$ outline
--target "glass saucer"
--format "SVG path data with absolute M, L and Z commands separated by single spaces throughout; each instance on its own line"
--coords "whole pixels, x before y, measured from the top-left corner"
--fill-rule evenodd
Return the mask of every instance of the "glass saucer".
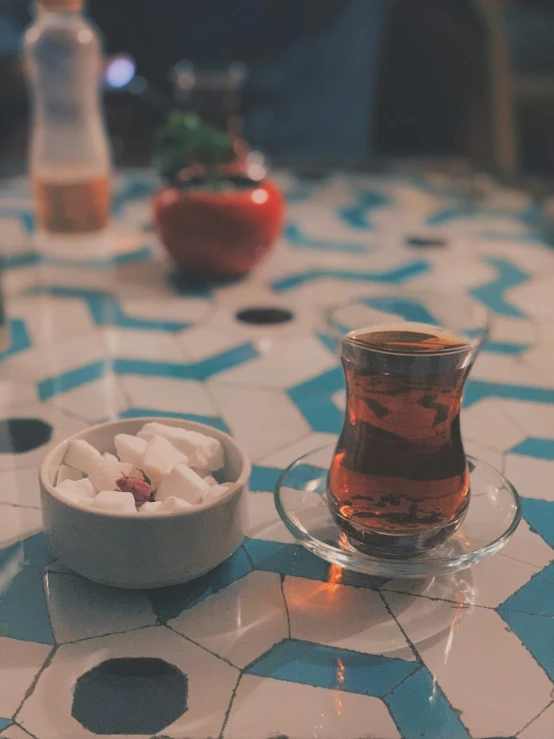
M 411 558 L 389 558 L 367 555 L 355 549 L 348 543 L 330 513 L 326 500 L 327 474 L 335 447 L 330 445 L 313 451 L 297 459 L 281 475 L 275 487 L 275 505 L 280 516 L 289 531 L 301 545 L 323 559 L 347 569 L 375 576 L 413 578 L 429 577 L 465 569 L 495 554 L 507 543 L 519 524 L 522 513 L 520 498 L 511 483 L 487 463 L 474 457 L 468 456 L 471 490 L 470 502 L 465 519 L 457 531 L 443 544 Z

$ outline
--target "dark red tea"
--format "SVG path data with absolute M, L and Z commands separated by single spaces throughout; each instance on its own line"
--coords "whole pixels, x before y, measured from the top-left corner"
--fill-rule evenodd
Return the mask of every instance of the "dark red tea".
M 352 332 L 343 339 L 342 356 L 347 388 L 347 408 L 345 421 L 329 474 L 328 489 L 329 504 L 338 523 L 355 546 L 394 555 L 412 553 L 445 540 L 462 521 L 469 501 L 469 477 L 460 430 L 460 409 L 464 384 L 473 359 L 471 350 L 463 340 L 453 334 L 426 324 L 405 323 L 396 327 L 378 327 Z

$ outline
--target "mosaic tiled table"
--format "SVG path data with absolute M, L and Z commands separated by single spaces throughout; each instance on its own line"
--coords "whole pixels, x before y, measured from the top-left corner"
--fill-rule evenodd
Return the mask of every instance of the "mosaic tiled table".
M 296 739 L 480 739 L 485 737 L 554 738 L 554 252 L 532 231 L 533 205 L 510 192 L 495 191 L 474 211 L 424 178 L 336 176 L 310 183 L 281 175 L 288 202 L 288 225 L 278 249 L 247 281 L 216 287 L 192 285 L 172 274 L 147 227 L 154 180 L 145 172 L 120 179 L 114 209 L 122 251 L 111 266 L 42 263 L 32 249 L 33 217 L 23 182 L 12 182 L 0 191 L 0 243 L 5 259 L 4 287 L 10 319 L 11 346 L 0 362 L 0 578 L 0 737 L 54 739 L 123 734 L 193 739 L 264 739 L 269 736 Z M 466 390 L 463 427 L 468 449 L 504 471 L 523 495 L 524 521 L 508 546 L 498 555 L 470 570 L 428 581 L 388 581 L 356 576 L 330 567 L 295 544 L 276 517 L 271 492 L 280 471 L 297 456 L 333 439 L 340 427 L 344 401 L 342 370 L 320 327 L 324 306 L 355 297 L 436 286 L 469 292 L 489 308 L 495 320 L 491 341 L 477 362 Z M 197 419 L 231 431 L 253 460 L 249 531 L 241 550 L 214 572 L 190 584 L 157 591 L 125 592 L 91 584 L 51 559 L 42 532 L 36 468 L 48 445 L 91 423 L 110 418 L 150 414 Z M 251 306 L 275 306 L 292 312 L 292 320 L 275 326 L 244 324 L 235 314 Z

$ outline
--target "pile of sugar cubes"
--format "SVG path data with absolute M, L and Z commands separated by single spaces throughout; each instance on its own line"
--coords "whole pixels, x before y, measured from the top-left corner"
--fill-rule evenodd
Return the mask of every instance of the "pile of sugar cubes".
M 58 472 L 55 489 L 61 495 L 74 503 L 116 513 L 141 514 L 152 514 L 171 511 L 176 512 L 215 500 L 229 489 L 232 483 L 219 483 L 212 474 L 224 466 L 224 449 L 218 440 L 198 432 L 152 422 L 145 424 L 136 436 L 121 434 L 115 436 L 114 442 L 118 457 L 109 453 L 102 454 L 85 440 L 75 440 L 70 443 Z

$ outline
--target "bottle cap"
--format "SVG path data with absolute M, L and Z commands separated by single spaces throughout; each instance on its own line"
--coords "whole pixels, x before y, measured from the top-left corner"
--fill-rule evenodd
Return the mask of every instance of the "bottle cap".
M 37 0 L 37 4 L 40 9 L 54 12 L 77 11 L 83 8 L 83 0 Z

